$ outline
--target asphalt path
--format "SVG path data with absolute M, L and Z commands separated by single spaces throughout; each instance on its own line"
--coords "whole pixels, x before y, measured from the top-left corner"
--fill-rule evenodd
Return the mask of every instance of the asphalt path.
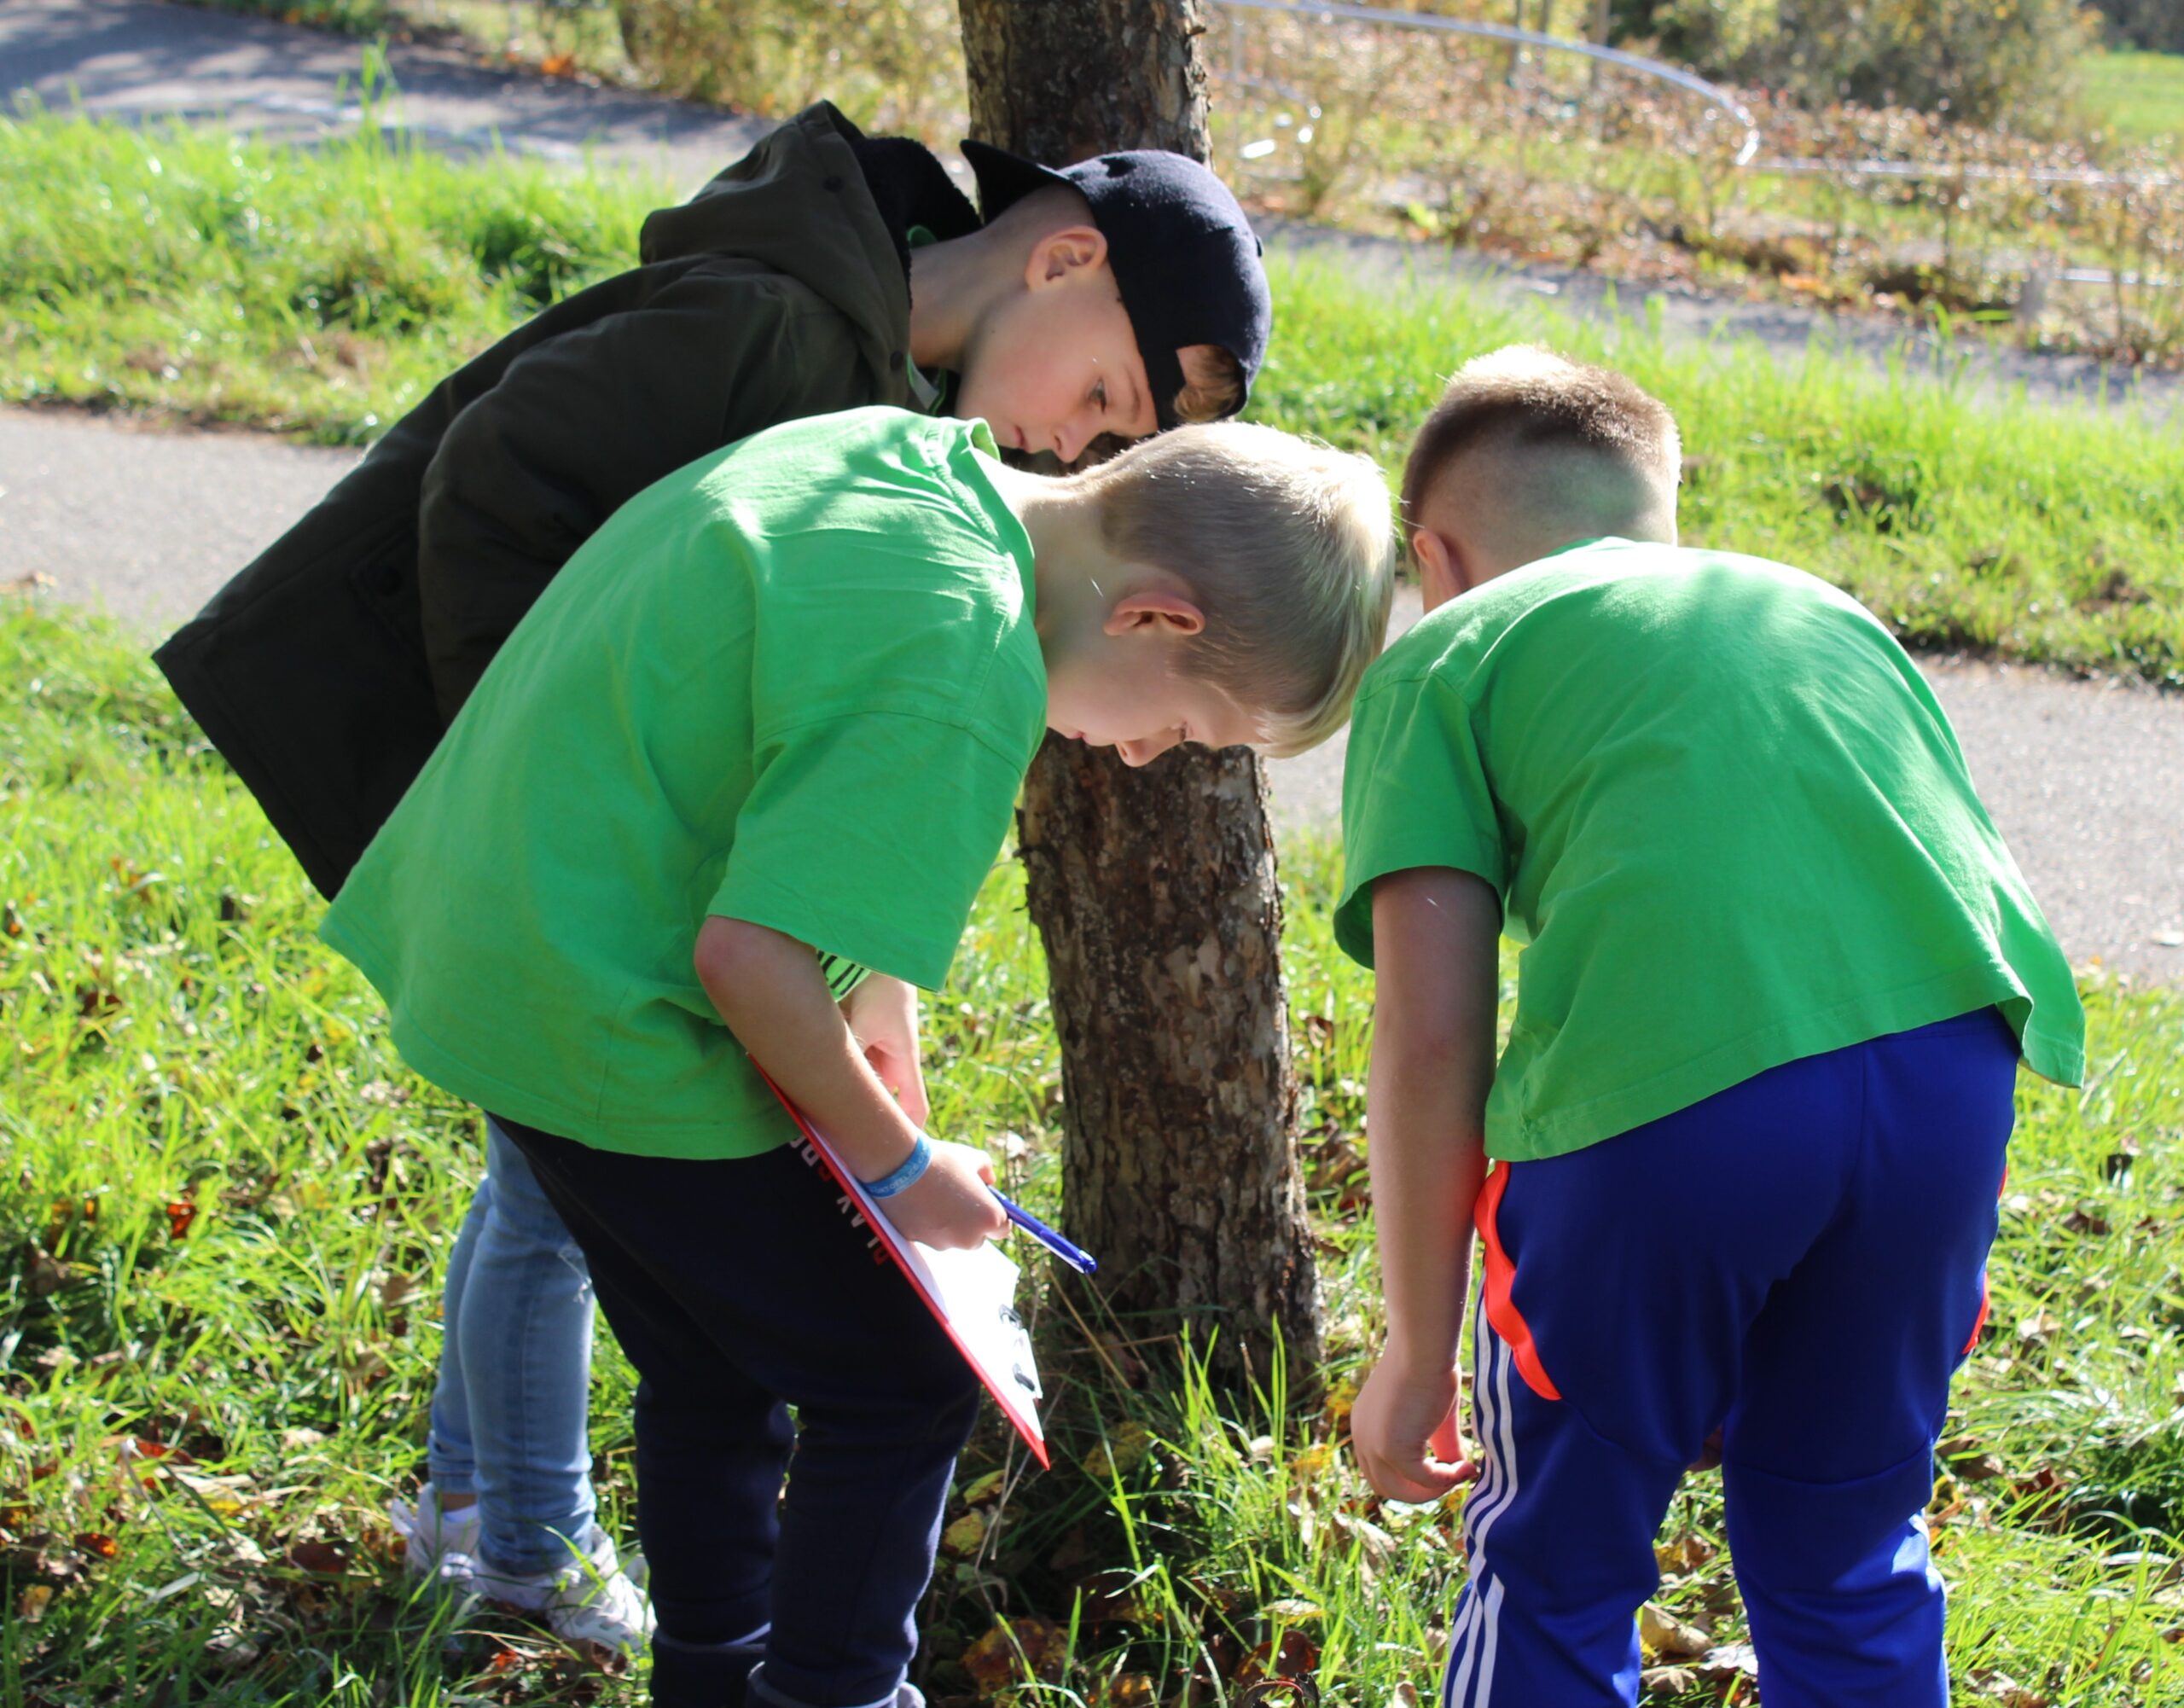
M 2184 977 L 2184 699 L 2123 683 L 2076 682 L 2037 671 L 1964 661 L 1920 660 L 1962 740 L 1979 787 L 2072 959 L 2164 982 Z M 255 433 L 164 433 L 80 415 L 0 410 L 0 580 L 44 579 L 52 597 L 107 611 L 151 639 L 171 630 L 355 462 L 355 451 L 299 446 Z M 1308 755 L 1269 767 L 1276 825 L 1281 834 L 1327 834 L 1339 818 L 1340 739 Z M 1417 618 L 1416 595 L 1407 591 L 1396 617 L 1399 629 Z
M 2071 957 L 2148 980 L 2184 980 L 2184 697 L 1986 664 L 1926 659 L 1920 663 L 1963 740 L 1977 782 Z M 49 581 L 53 597 L 107 610 L 149 638 L 168 632 L 355 462 L 356 455 L 241 433 L 166 433 L 76 415 L 0 409 L 0 581 Z M 0 89 L 130 119 L 177 113 L 307 142 L 363 121 L 356 90 L 357 44 L 264 20 L 136 0 L 0 0 Z M 393 49 L 398 101 L 377 111 L 439 148 L 520 151 L 651 171 L 677 194 L 695 185 L 748 145 L 755 124 L 746 117 L 524 74 L 432 48 Z M 1837 330 L 1790 311 L 1686 299 L 1667 305 L 1670 326 L 1703 337 L 1725 322 L 1789 354 L 1819 335 L 1862 358 L 1878 352 L 1872 328 Z M 1270 769 L 1277 827 L 1284 835 L 1324 833 L 1339 816 L 1340 742 Z M 1972 374 L 1971 381 L 2067 408 L 2102 395 L 2109 380 L 2088 365 L 2013 357 Z M 1292 228 L 1269 234 L 1279 242 L 1327 248 L 1362 279 L 1432 276 L 1441 258 L 1423 267 L 1397 247 Z M 1498 289 L 1558 296 L 1578 312 L 1609 307 L 1597 282 L 1566 275 L 1486 270 Z M 2165 415 L 2177 388 L 2162 381 L 2135 392 L 2126 407 Z
M 0 89 L 11 102 L 29 96 L 52 111 L 74 110 L 136 122 L 169 118 L 222 123 L 270 139 L 310 142 L 355 131 L 366 119 L 363 42 L 264 17 L 143 0 L 0 0 Z M 447 49 L 398 43 L 386 50 L 392 80 L 371 91 L 370 119 L 380 127 L 456 153 L 506 149 L 578 166 L 595 161 L 654 174 L 679 197 L 739 157 L 770 125 L 750 116 L 555 78 Z

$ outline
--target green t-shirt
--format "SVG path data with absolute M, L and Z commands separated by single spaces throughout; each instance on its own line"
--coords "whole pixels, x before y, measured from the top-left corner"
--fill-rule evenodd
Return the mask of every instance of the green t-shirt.
M 1345 877 L 1335 927 L 1342 947 L 1370 965 L 1372 880 L 1407 868 L 1459 868 L 1494 885 L 1521 953 L 1513 1026 L 1486 1108 L 1488 1153 L 1516 1160 L 1565 1153 L 1675 1112 L 1773 1066 L 1995 1004 L 2009 1018 L 2033 1070 L 2067 1083 L 2083 1074 L 2083 1019 L 2070 968 L 1974 791 L 1954 733 L 1914 664 L 1862 606 L 1806 572 L 1740 555 L 1606 539 L 1492 579 L 1429 614 L 1371 667 L 1355 705 L 1345 782 Z
M 391 1007 L 394 1043 L 433 1082 L 501 1115 L 600 1148 L 667 1157 L 754 1155 L 787 1140 L 793 1130 L 694 976 L 694 943 L 708 914 L 756 921 L 815 946 L 844 981 L 864 967 L 932 989 L 943 982 L 972 903 L 1004 839 L 1019 786 L 1044 729 L 1046 677 L 1033 624 L 1031 542 L 993 483 L 996 447 L 985 425 L 874 408 L 790 423 L 740 442 L 660 479 L 624 506 L 571 560 L 522 622 L 335 900 L 321 934 L 365 972 Z

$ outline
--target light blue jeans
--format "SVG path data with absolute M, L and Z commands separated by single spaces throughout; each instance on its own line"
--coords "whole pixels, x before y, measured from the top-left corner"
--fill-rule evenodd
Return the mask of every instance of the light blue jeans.
M 584 1253 L 541 1191 L 525 1157 L 489 1117 L 486 1174 L 473 1196 L 449 1264 L 445 1287 L 444 1349 L 431 1413 L 428 1459 L 432 1480 L 441 1496 L 475 1494 L 480 1519 L 480 1553 L 494 1569 L 516 1576 L 560 1567 L 571 1560 L 569 1543 L 587 1537 L 595 1514 L 586 1429 L 594 1295 Z

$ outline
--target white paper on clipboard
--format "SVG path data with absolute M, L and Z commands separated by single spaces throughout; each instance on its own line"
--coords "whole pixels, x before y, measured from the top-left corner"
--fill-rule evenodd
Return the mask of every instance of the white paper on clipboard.
M 990 1240 L 970 1250 L 938 1250 L 901 1235 L 803 1113 L 775 1086 L 774 1090 L 847 1203 L 865 1221 L 1045 1468 L 1049 1462 L 1036 1405 L 1043 1394 L 1028 1332 L 1013 1304 L 1019 1267 Z

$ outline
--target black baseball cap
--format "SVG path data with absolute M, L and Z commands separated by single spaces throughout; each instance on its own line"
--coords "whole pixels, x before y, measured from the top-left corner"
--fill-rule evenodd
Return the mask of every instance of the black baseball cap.
M 1172 404 L 1186 382 L 1176 351 L 1191 345 L 1211 344 L 1229 351 L 1241 367 L 1246 397 L 1262 363 L 1271 327 L 1271 301 L 1261 260 L 1262 247 L 1233 195 L 1209 169 L 1184 155 L 1155 149 L 1109 153 L 1058 171 L 982 142 L 966 140 L 961 150 L 978 178 L 983 215 L 988 221 L 1026 195 L 1048 184 L 1066 184 L 1083 195 L 1107 245 L 1110 262 L 1136 338 L 1163 430 L 1178 424 Z

